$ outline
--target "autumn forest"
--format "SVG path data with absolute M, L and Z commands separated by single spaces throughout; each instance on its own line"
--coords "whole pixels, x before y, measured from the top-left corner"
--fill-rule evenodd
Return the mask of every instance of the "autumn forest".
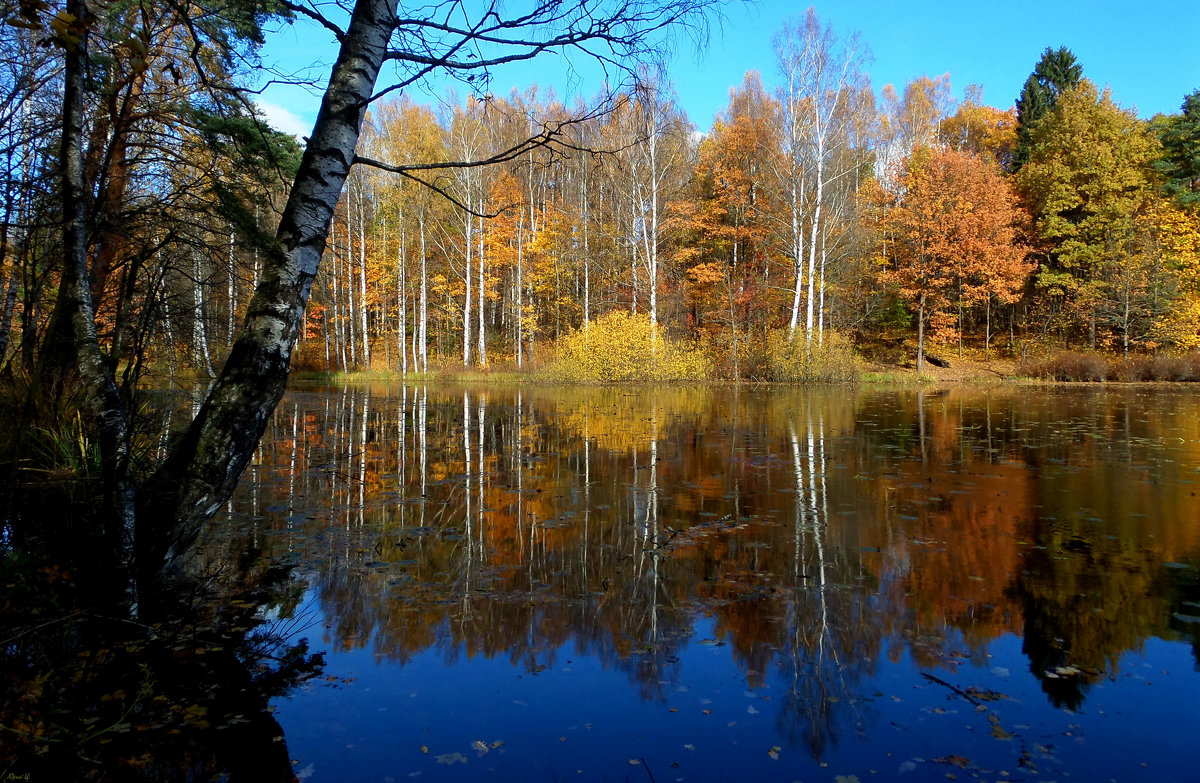
M 852 353 L 920 368 L 925 353 L 1024 359 L 1074 348 L 1126 355 L 1188 353 L 1200 344 L 1200 93 L 1185 96 L 1179 114 L 1142 120 L 1093 83 L 1068 49 L 1045 50 L 1013 106 L 992 107 L 974 85 L 956 96 L 948 74 L 875 90 L 863 72 L 870 56 L 867 42 L 837 33 L 812 11 L 775 33 L 775 72 L 747 74 L 704 135 L 674 102 L 669 74 L 642 65 L 635 86 L 567 100 L 535 86 L 503 97 L 476 90 L 436 108 L 393 96 L 373 103 L 328 238 L 292 363 L 297 370 L 423 373 L 456 367 L 504 367 L 582 379 L 705 377 L 788 380 L 841 375 Z M 202 68 L 235 68 L 215 51 L 187 69 L 172 54 L 183 38 L 164 16 L 130 37 L 111 34 L 85 152 L 84 175 L 96 220 L 90 239 L 90 283 L 104 353 L 136 371 L 213 376 L 237 334 L 301 153 L 294 138 L 267 129 L 246 107 L 215 96 Z M 0 344 L 5 360 L 30 367 L 56 291 L 55 116 L 60 75 L 25 27 L 5 27 L 3 303 Z M 580 340 L 596 323 L 607 329 L 600 338 Z M 627 352 L 649 344 L 652 360 Z

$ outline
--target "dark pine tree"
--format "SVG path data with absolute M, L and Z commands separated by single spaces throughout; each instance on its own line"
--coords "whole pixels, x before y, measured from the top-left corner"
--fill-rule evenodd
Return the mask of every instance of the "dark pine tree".
M 1047 47 L 1030 75 L 1025 82 L 1016 103 L 1017 115 L 1017 140 L 1012 166 L 1014 173 L 1027 161 L 1030 149 L 1032 131 L 1037 122 L 1052 109 L 1060 93 L 1079 84 L 1083 76 L 1083 71 L 1072 52 L 1067 47 L 1061 47 L 1056 50 Z
M 1180 206 L 1200 209 L 1200 88 L 1184 98 L 1180 114 L 1167 117 L 1155 121 L 1163 149 L 1161 158 L 1152 165 L 1163 178 L 1163 188 Z

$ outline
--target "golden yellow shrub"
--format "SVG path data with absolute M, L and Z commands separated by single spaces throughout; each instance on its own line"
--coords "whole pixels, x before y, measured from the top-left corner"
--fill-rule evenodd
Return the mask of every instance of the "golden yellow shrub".
M 577 382 L 631 382 L 701 380 L 708 376 L 706 363 L 700 351 L 679 344 L 666 337 L 661 328 L 652 327 L 648 315 L 632 314 L 625 311 L 612 311 L 591 322 L 586 329 L 582 328 L 559 340 L 556 360 L 547 369 L 547 376 L 555 380 Z
M 852 347 L 843 335 L 826 330 L 819 346 L 815 340 L 811 346 L 807 346 L 803 335 L 798 332 L 790 340 L 787 331 L 781 329 L 769 333 L 767 344 L 767 356 L 771 380 L 786 383 L 834 383 L 855 381 L 858 376 L 858 368 Z

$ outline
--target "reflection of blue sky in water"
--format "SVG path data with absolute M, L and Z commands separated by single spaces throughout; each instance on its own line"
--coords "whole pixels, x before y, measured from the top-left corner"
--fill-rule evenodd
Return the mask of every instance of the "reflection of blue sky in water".
M 1162 559 L 1197 561 L 1195 476 L 1196 398 L 1187 394 L 931 395 L 914 393 L 637 391 L 421 393 L 393 388 L 295 396 L 286 402 L 236 505 L 256 518 L 260 543 L 290 552 L 310 581 L 305 610 L 325 619 L 311 630 L 315 648 L 328 651 L 328 678 L 278 703 L 291 755 L 318 780 L 400 780 L 415 772 L 434 779 L 649 779 L 641 759 L 656 780 L 821 779 L 844 775 L 945 779 L 944 774 L 1121 780 L 1148 770 L 1169 781 L 1190 770 L 1187 719 L 1200 690 L 1186 636 L 1200 591 L 1194 566 L 1163 567 Z M 1023 618 L 1036 632 L 1053 636 L 1019 638 Z
M 312 780 L 362 781 L 387 779 L 484 780 L 649 780 L 643 771 L 631 770 L 630 760 L 644 760 L 657 780 L 827 780 L 854 773 L 861 779 L 945 780 L 947 771 L 968 779 L 971 770 L 993 770 L 986 776 L 1052 780 L 1069 770 L 1074 780 L 1186 780 L 1178 763 L 1197 756 L 1189 731 L 1163 733 L 1162 726 L 1191 727 L 1200 690 L 1189 651 L 1182 645 L 1150 640 L 1145 655 L 1127 654 L 1115 679 L 1096 684 L 1082 713 L 1053 709 L 1021 658 L 1020 639 L 1008 635 L 992 643 L 985 665 L 963 664 L 956 675 L 938 674 L 960 687 L 1002 692 L 1007 698 L 977 707 L 925 677 L 907 654 L 895 663 L 884 660 L 835 705 L 837 739 L 817 761 L 779 732 L 791 679 L 787 670 L 772 666 L 760 687 L 748 689 L 744 672 L 732 661 L 729 646 L 708 645 L 714 622 L 700 618 L 691 639 L 678 651 L 679 662 L 663 667 L 663 698 L 643 700 L 625 675 L 565 646 L 554 651 L 555 664 L 535 674 L 504 659 L 479 657 L 446 667 L 444 651 L 426 650 L 401 667 L 376 658 L 369 647 L 328 654 L 326 675 L 338 682 L 317 681 L 277 705 L 291 755 L 313 771 Z M 1148 684 L 1155 690 L 1154 720 L 1146 720 L 1144 701 Z M 993 736 L 993 726 L 1013 736 L 1008 740 Z M 964 770 L 955 766 L 956 756 L 970 761 Z

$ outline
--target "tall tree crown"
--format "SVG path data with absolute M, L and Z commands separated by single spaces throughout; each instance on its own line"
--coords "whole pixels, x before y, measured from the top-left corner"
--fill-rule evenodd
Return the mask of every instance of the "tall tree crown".
M 1025 82 L 1020 95 L 1016 100 L 1017 120 L 1017 142 L 1013 164 L 1014 170 L 1018 170 L 1028 159 L 1033 126 L 1052 109 L 1061 93 L 1078 85 L 1083 77 L 1082 67 L 1066 46 L 1053 50 L 1047 47 L 1030 75 Z
M 1181 206 L 1200 210 L 1200 88 L 1186 96 L 1181 106 L 1181 114 L 1155 119 L 1153 123 L 1162 146 L 1162 157 L 1153 164 L 1154 169 L 1163 177 L 1163 190 Z

